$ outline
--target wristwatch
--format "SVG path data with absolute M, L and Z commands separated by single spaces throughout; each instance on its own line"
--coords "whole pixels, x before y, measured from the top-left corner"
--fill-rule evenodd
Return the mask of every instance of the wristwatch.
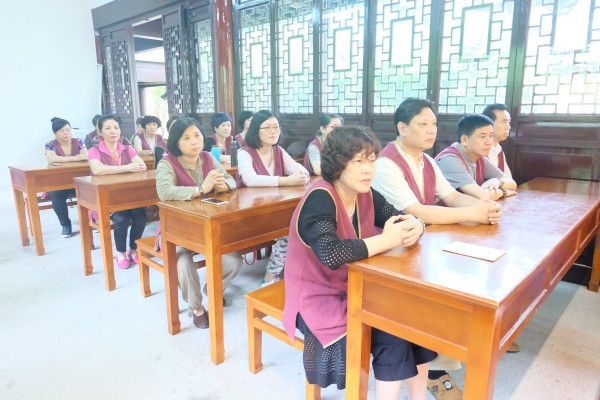
M 203 196 L 205 194 L 201 185 L 199 185 L 200 196 Z

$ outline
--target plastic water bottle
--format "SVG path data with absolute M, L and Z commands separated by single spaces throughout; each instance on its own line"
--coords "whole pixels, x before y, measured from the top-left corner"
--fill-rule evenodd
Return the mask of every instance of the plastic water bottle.
M 238 143 L 234 140 L 230 142 L 230 162 L 232 167 L 238 165 L 237 154 L 238 147 Z
M 213 145 L 211 151 L 212 154 L 218 162 L 221 162 L 221 153 L 218 145 Z

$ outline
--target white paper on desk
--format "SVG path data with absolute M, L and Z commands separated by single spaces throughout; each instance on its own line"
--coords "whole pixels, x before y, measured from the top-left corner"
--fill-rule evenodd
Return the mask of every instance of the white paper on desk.
M 196 262 L 204 261 L 205 259 L 204 255 L 202 254 L 195 254 L 192 258 L 193 261 Z
M 444 251 L 450 252 L 471 257 L 493 262 L 500 258 L 500 257 L 506 253 L 506 251 L 462 242 L 455 241 L 442 249 Z

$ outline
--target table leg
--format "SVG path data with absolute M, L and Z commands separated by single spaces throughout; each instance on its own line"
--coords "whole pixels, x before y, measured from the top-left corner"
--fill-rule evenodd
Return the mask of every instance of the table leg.
M 27 246 L 30 244 L 28 232 L 27 227 L 27 221 L 25 207 L 25 202 L 24 197 L 22 192 L 18 190 L 13 187 L 13 191 L 17 216 L 17 220 L 20 234 L 21 238 L 22 246 Z
M 92 244 L 92 234 L 89 225 L 88 209 L 82 205 L 78 204 L 78 212 L 80 227 L 80 232 L 82 251 L 82 255 L 84 266 L 84 275 L 87 276 L 91 275 L 93 272 L 93 268 L 91 256 Z
M 499 322 L 495 319 L 495 310 L 473 309 L 472 324 L 468 341 L 468 348 L 466 366 L 464 394 L 463 400 L 492 400 L 495 381 L 496 367 L 499 356 L 498 351 L 498 340 L 494 339 L 497 333 L 495 328 Z
M 361 322 L 363 284 L 362 275 L 358 272 L 350 270 L 348 280 L 348 293 L 356 293 L 357 295 L 348 296 L 347 343 L 347 364 L 346 387 L 346 400 L 366 399 L 368 391 L 369 368 L 371 339 L 371 327 Z
M 181 324 L 179 318 L 178 293 L 178 285 L 177 262 L 176 248 L 175 244 L 166 240 L 166 235 L 164 230 L 163 230 L 161 246 L 163 256 L 166 299 L 167 312 L 168 330 L 171 335 L 174 335 L 180 332 Z M 161 212 L 161 219 L 160 223 L 164 227 L 163 217 Z
M 115 290 L 116 286 L 114 271 L 114 263 L 113 256 L 111 235 L 110 218 L 108 210 L 104 207 L 100 207 L 98 212 L 99 216 L 99 229 L 100 243 L 102 254 L 104 268 L 106 289 L 109 291 Z
M 222 263 L 220 246 L 221 238 L 220 225 L 212 222 L 204 224 L 204 237 L 207 238 L 206 249 L 206 268 L 209 318 L 211 361 L 216 364 L 223 363 L 225 354 L 224 345 L 223 318 L 222 268 L 221 263 Z
M 594 249 L 594 253 L 593 257 L 591 278 L 588 286 L 590 291 L 598 292 L 600 285 L 600 231 L 598 231 L 596 236 Z
M 29 212 L 31 229 L 34 242 L 35 246 L 36 255 L 41 256 L 45 254 L 45 248 L 44 248 L 38 204 L 37 199 L 37 194 L 32 182 L 28 180 L 26 184 L 27 190 L 26 195 L 27 193 L 28 203 L 27 201 Z

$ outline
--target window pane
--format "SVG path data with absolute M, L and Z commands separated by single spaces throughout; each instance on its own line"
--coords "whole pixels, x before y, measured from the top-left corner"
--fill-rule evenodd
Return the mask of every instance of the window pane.
M 444 18 L 441 73 L 439 99 L 439 113 L 462 114 L 476 112 L 481 112 L 485 105 L 498 102 L 505 103 L 510 49 L 514 2 L 509 0 L 503 1 L 483 0 L 485 1 L 467 0 L 459 2 L 446 0 L 444 6 Z M 489 53 L 486 57 L 473 59 L 461 58 L 461 39 L 463 10 L 483 4 L 492 6 L 491 23 L 489 38 Z
M 428 66 L 431 1 L 415 0 L 408 1 L 386 0 L 377 1 L 375 36 L 374 61 L 373 113 L 393 113 L 398 104 L 406 97 L 415 97 L 426 98 Z
M 312 113 L 313 103 L 313 53 L 312 0 L 279 0 L 277 4 L 277 44 L 278 52 L 277 56 L 278 72 L 277 80 L 278 90 L 278 111 L 286 113 Z
M 195 109 L 195 113 L 215 113 L 215 107 L 214 79 L 213 66 L 212 41 L 211 22 L 210 18 L 192 24 L 192 31 L 195 50 L 196 63 L 195 64 L 197 80 L 197 103 Z
M 562 43 L 559 37 L 563 35 L 560 30 L 555 30 L 553 39 L 552 32 L 542 28 L 553 19 L 556 11 L 558 20 L 570 13 L 577 13 L 581 3 L 590 3 L 582 0 L 570 2 L 541 0 L 532 0 L 527 43 L 523 87 L 521 114 L 589 114 L 600 113 L 600 51 L 600 1 L 595 1 L 592 24 L 588 23 L 587 14 L 581 24 L 589 27 L 586 36 L 590 39 L 584 50 L 564 50 L 570 45 Z M 582 43 L 574 43 L 577 48 Z M 575 42 L 581 41 L 574 37 Z

